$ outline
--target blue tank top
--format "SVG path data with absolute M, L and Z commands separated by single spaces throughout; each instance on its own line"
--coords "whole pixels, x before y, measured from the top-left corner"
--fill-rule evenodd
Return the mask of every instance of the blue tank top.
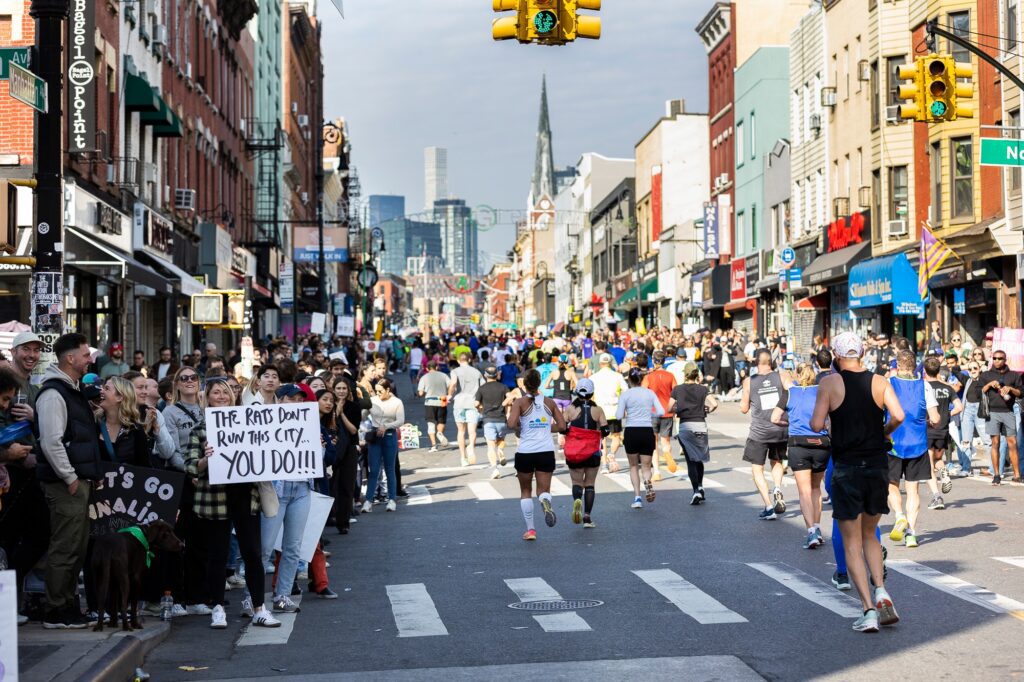
M 794 385 L 788 391 L 787 409 L 789 421 L 789 436 L 828 436 L 828 431 L 824 429 L 818 433 L 810 428 L 810 422 L 815 405 L 818 386 L 803 387 Z
M 922 379 L 904 379 L 897 377 L 891 377 L 890 382 L 905 413 L 905 420 L 891 436 L 894 446 L 893 454 L 902 459 L 914 459 L 928 452 L 927 431 L 928 420 L 924 384 Z

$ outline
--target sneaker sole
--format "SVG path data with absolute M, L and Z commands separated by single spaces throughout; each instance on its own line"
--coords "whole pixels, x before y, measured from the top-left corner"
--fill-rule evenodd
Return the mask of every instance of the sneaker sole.
M 62 623 L 49 623 L 43 622 L 43 628 L 50 630 L 60 630 L 69 629 L 69 625 Z
M 252 625 L 260 627 L 275 628 L 282 626 L 280 622 L 273 623 L 259 622 L 254 622 L 253 621 Z
M 895 625 L 900 620 L 898 615 L 895 610 L 891 600 L 879 600 L 876 604 L 876 608 L 878 612 L 880 625 L 885 626 Z
M 897 522 L 897 525 L 890 531 L 889 536 L 890 540 L 894 542 L 903 542 L 905 537 L 905 524 L 901 529 L 900 522 Z
M 583 507 L 582 500 L 575 500 L 573 504 L 572 520 L 574 524 L 581 524 L 583 520 L 583 516 L 582 507 Z
M 871 625 L 869 626 L 853 626 L 853 630 L 860 632 L 869 633 L 879 633 L 879 627 L 875 625 Z
M 850 591 L 852 587 L 850 583 L 848 583 L 841 585 L 837 580 L 832 580 L 831 582 L 836 589 L 840 591 Z
M 653 485 L 649 482 L 645 484 L 646 495 L 645 493 L 646 502 L 650 503 L 656 500 L 656 493 L 653 488 Z

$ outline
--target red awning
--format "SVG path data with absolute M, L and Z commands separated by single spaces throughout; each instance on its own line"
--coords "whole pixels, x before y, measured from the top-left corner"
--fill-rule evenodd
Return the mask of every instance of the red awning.
M 828 307 L 827 298 L 827 293 L 822 293 L 817 295 L 804 298 L 795 302 L 795 310 L 806 310 L 825 309 Z
M 746 309 L 746 299 L 743 300 L 735 301 L 725 304 L 724 309 L 728 312 L 733 312 Z

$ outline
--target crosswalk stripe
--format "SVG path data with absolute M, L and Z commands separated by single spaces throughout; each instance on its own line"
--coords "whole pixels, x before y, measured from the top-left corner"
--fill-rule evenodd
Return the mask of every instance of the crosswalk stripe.
M 633 492 L 633 487 L 628 473 L 617 472 L 608 474 L 607 477 L 624 490 L 631 492 Z
M 748 476 L 752 476 L 751 467 L 749 466 L 745 466 L 741 467 L 732 467 L 732 471 L 744 474 Z M 795 485 L 795 479 L 788 476 L 783 476 L 783 485 L 786 486 Z M 766 465 L 765 474 L 766 478 L 771 485 L 772 481 L 769 468 Z
M 725 488 L 724 484 L 711 479 L 705 477 L 703 480 L 703 487 L 707 489 L 714 489 Z M 690 480 L 685 474 L 680 476 L 680 480 L 684 482 L 688 485 L 690 485 Z
M 543 579 L 538 577 L 529 578 L 505 579 L 505 583 L 517 596 L 521 602 L 533 602 L 538 601 L 561 600 L 561 595 Z M 591 631 L 590 625 L 574 611 L 559 613 L 533 615 L 534 620 L 540 625 L 545 632 L 574 632 Z
M 1001 562 L 1021 568 L 1024 568 L 1024 556 L 1015 556 L 1013 557 L 991 557 L 994 559 Z
M 1007 613 L 1019 618 L 1024 618 L 1024 603 L 999 594 L 910 560 L 888 560 L 887 566 L 901 574 L 939 590 L 997 613 Z
M 280 644 L 288 644 L 298 613 L 279 613 L 274 615 L 282 624 L 276 628 L 269 628 L 256 626 L 248 624 L 237 642 L 237 646 L 258 646 Z M 302 597 L 298 595 L 292 598 L 293 602 L 301 605 Z M 267 609 L 272 606 L 268 602 Z
M 448 635 L 449 634 L 437 611 L 433 601 L 422 582 L 414 584 L 387 585 L 386 589 L 398 631 L 398 638 Z
M 632 572 L 685 613 L 701 624 L 738 623 L 748 622 L 746 618 L 734 612 L 671 570 L 665 569 L 655 570 L 636 570 Z
M 490 482 L 484 481 L 475 481 L 467 483 L 467 486 L 478 500 L 497 500 L 504 499 L 500 492 Z
M 776 562 L 747 563 L 747 565 L 775 580 L 798 595 L 841 616 L 849 618 L 856 618 L 862 615 L 860 602 L 805 573 L 784 563 Z
M 550 491 L 553 496 L 564 496 L 571 495 L 571 488 L 558 478 L 553 476 L 551 479 Z
M 427 486 L 421 485 L 417 485 L 413 486 L 407 486 L 407 491 L 409 494 L 407 505 L 411 506 L 418 505 L 431 504 L 433 500 L 431 495 Z

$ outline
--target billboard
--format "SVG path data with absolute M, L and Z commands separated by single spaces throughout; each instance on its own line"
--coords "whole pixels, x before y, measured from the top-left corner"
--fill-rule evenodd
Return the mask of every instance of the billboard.
M 296 262 L 314 263 L 319 261 L 319 240 L 318 227 L 295 227 L 294 232 L 294 258 Z M 323 228 L 324 262 L 348 263 L 348 233 L 346 228 Z

